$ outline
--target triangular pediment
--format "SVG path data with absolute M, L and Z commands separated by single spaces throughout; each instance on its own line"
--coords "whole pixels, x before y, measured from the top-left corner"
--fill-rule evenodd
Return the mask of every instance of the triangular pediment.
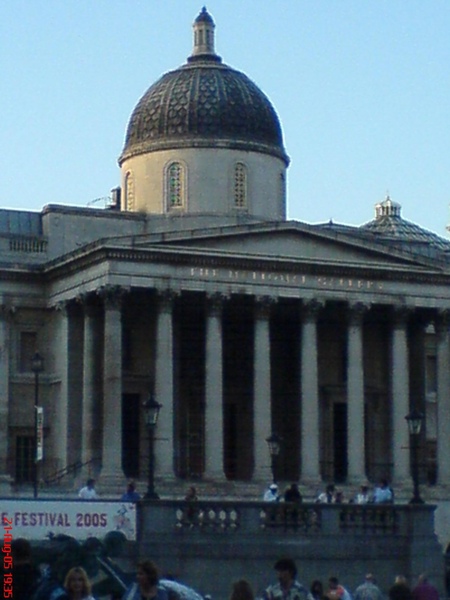
M 436 272 L 443 272 L 430 258 L 403 251 L 382 242 L 378 243 L 361 235 L 360 231 L 355 228 L 355 233 L 330 231 L 319 227 L 294 222 L 288 223 L 238 226 L 181 232 L 174 232 L 144 236 L 140 240 L 133 238 L 133 247 L 142 249 L 158 246 L 188 251 L 230 255 L 253 258 L 285 260 L 375 268 L 414 268 L 430 270 Z

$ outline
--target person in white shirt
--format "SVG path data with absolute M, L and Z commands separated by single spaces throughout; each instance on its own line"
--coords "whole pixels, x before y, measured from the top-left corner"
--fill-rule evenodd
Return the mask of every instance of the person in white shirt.
M 360 489 L 360 492 L 356 495 L 355 502 L 358 504 L 365 504 L 369 503 L 371 499 L 370 496 L 369 489 L 367 485 L 362 485 Z
M 88 500 L 96 499 L 99 497 L 98 496 L 95 489 L 95 480 L 91 478 L 87 480 L 86 485 L 80 489 L 78 496 L 83 499 Z
M 276 483 L 272 483 L 269 487 L 264 494 L 263 499 L 264 501 L 269 502 L 275 502 L 279 501 L 278 487 Z

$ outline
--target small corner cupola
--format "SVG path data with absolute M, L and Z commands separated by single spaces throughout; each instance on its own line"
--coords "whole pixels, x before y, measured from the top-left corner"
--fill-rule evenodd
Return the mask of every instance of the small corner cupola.
M 401 205 L 391 200 L 389 193 L 383 202 L 381 202 L 375 205 L 375 218 L 380 219 L 384 217 L 396 217 L 401 218 Z
M 200 60 L 204 60 L 217 62 L 221 62 L 221 59 L 215 52 L 214 32 L 215 26 L 213 19 L 204 6 L 199 14 L 196 18 L 193 24 L 194 36 L 194 42 L 192 54 L 188 59 L 188 62 L 192 62 Z

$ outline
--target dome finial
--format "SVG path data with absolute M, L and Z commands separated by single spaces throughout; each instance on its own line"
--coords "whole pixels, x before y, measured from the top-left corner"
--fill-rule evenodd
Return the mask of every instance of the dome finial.
M 214 20 L 208 12 L 205 5 L 196 18 L 193 25 L 194 33 L 194 43 L 192 55 L 188 58 L 189 62 L 200 59 L 205 60 L 213 60 L 217 62 L 221 60 L 215 53 L 214 40 L 214 31 L 215 27 Z

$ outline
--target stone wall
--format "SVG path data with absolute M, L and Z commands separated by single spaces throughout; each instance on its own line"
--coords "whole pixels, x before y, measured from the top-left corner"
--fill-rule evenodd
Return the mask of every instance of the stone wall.
M 363 580 L 366 572 L 373 572 L 381 588 L 387 592 L 396 575 L 403 573 L 413 585 L 420 573 L 427 572 L 440 591 L 444 592 L 444 574 L 443 551 L 434 532 L 434 505 L 396 505 L 374 506 L 302 504 L 297 510 L 284 504 L 271 504 L 255 502 L 200 502 L 190 505 L 174 501 L 142 502 L 138 507 L 138 556 L 153 558 L 165 576 L 169 574 L 205 594 L 211 594 L 214 600 L 225 600 L 229 595 L 232 582 L 242 577 L 248 579 L 258 594 L 274 580 L 273 564 L 278 557 L 291 556 L 297 563 L 299 580 L 307 586 L 316 578 L 326 581 L 330 575 L 336 575 L 351 592 Z

